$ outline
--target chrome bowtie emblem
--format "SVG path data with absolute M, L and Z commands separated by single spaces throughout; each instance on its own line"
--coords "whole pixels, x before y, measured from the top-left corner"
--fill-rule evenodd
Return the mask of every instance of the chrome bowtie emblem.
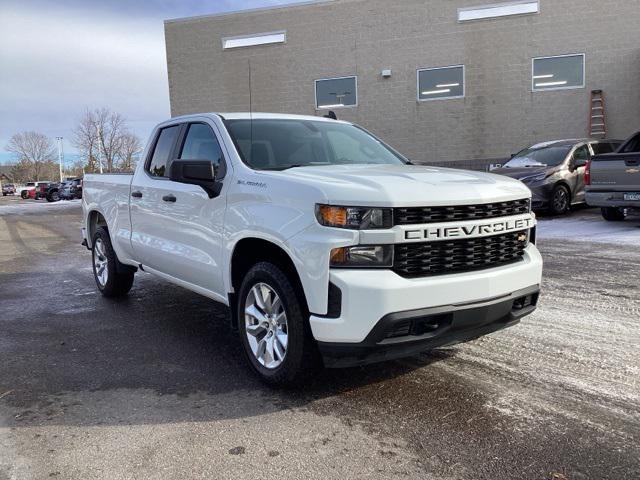
M 630 168 L 626 170 L 626 174 L 627 173 L 631 174 L 640 173 L 640 169 L 636 168 Z

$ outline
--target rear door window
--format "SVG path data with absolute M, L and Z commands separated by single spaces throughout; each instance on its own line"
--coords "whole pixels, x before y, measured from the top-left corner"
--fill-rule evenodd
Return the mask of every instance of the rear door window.
M 156 141 L 153 153 L 147 167 L 147 170 L 149 174 L 155 177 L 169 177 L 168 165 L 172 151 L 173 151 L 180 128 L 179 125 L 163 128 L 160 132 Z

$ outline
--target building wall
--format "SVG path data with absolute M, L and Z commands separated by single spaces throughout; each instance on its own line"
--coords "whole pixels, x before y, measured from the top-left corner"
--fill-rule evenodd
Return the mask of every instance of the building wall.
M 377 134 L 416 162 L 445 162 L 503 158 L 529 144 L 556 138 L 583 137 L 587 134 L 589 95 L 592 88 L 605 90 L 609 136 L 623 138 L 640 127 L 640 0 L 541 0 L 541 14 L 457 23 L 457 8 L 496 3 L 492 0 L 338 0 L 307 5 L 165 22 L 165 31 L 172 115 L 209 111 L 249 111 L 249 60 L 252 70 L 252 110 L 320 115 L 315 109 L 314 79 L 352 75 L 358 75 L 358 107 L 335 110 L 340 118 L 353 121 Z M 531 58 L 569 53 L 586 53 L 586 85 L 584 89 L 531 92 Z M 466 98 L 423 102 L 416 101 L 416 69 L 462 64 L 466 67 Z M 221 37 L 284 30 L 288 31 L 286 44 L 222 50 Z M 392 69 L 392 77 L 384 80 L 380 75 L 381 69 Z

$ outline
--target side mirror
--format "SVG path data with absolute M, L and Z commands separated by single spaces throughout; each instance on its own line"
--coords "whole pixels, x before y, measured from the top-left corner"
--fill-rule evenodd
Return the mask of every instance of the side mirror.
M 587 160 L 585 159 L 575 159 L 573 162 L 573 166 L 575 169 L 586 166 L 587 162 Z
M 515 157 L 517 155 L 514 153 L 513 152 L 510 156 L 511 159 Z
M 221 183 L 216 181 L 216 173 L 213 163 L 209 160 L 175 160 L 171 163 L 170 172 L 170 180 L 180 183 L 196 185 L 200 186 L 208 194 L 209 198 L 214 198 L 220 194 L 221 187 Z

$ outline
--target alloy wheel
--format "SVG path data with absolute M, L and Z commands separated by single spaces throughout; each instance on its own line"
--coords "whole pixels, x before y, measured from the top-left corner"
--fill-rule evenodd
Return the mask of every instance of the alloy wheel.
M 104 243 L 101 238 L 97 238 L 94 246 L 93 255 L 95 275 L 98 282 L 101 287 L 105 286 L 108 280 L 108 260 L 106 254 L 106 248 Z
M 280 366 L 286 357 L 288 338 L 287 318 L 283 303 L 274 289 L 267 284 L 262 282 L 256 284 L 250 289 L 245 301 L 245 327 L 247 340 L 252 353 L 258 362 L 263 366 L 269 369 L 274 369 Z
M 568 207 L 568 196 L 567 191 L 563 188 L 558 188 L 555 193 L 553 199 L 553 203 L 555 212 L 562 213 L 566 211 Z

